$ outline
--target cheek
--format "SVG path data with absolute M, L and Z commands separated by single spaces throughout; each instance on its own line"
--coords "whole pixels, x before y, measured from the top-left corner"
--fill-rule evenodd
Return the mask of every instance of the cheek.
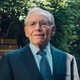
M 47 29 L 46 32 L 46 37 L 49 38 L 50 38 L 51 34 L 51 30 L 49 29 Z
M 27 29 L 26 33 L 27 37 L 30 37 L 32 34 L 33 30 L 29 29 Z
M 24 28 L 25 36 L 28 37 L 28 32 L 26 28 L 27 27 Z

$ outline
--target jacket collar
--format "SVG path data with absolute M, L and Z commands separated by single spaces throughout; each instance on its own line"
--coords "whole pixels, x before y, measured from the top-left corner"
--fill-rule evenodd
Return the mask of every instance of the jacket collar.
M 30 70 L 31 74 L 34 79 L 35 80 L 42 80 L 42 78 L 39 72 L 38 68 L 36 64 L 33 56 L 29 46 L 27 46 L 23 48 L 21 57 L 23 61 L 26 65 L 26 67 Z
M 66 61 L 67 60 L 65 52 L 62 51 L 51 46 L 52 58 L 53 56 L 52 60 L 53 58 L 53 76 L 54 80 L 65 80 L 66 72 L 66 64 L 67 66 Z
M 63 76 L 67 75 L 65 74 L 66 72 L 66 55 L 64 54 L 65 53 L 51 46 L 51 50 L 53 63 L 53 80 L 58 80 L 59 79 L 58 76 L 60 74 L 64 75 Z M 21 57 L 23 61 L 26 65 L 26 67 L 30 70 L 31 74 L 34 79 L 35 80 L 43 80 L 41 76 L 37 66 L 35 62 L 35 60 L 30 49 L 29 45 L 28 45 L 22 49 L 22 52 Z M 64 80 L 66 79 L 60 78 Z M 63 64 L 62 62 L 63 60 Z

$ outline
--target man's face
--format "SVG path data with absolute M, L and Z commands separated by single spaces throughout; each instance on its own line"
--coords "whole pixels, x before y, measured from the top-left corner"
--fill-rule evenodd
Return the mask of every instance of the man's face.
M 36 46 L 37 47 L 41 45 L 47 45 L 47 44 L 49 41 L 51 37 L 51 35 L 55 33 L 55 27 L 53 27 L 49 26 L 49 24 L 47 16 L 44 14 L 36 12 L 32 13 L 30 16 L 29 14 L 28 21 L 27 25 L 24 29 L 26 36 L 27 37 L 29 38 L 30 42 Z

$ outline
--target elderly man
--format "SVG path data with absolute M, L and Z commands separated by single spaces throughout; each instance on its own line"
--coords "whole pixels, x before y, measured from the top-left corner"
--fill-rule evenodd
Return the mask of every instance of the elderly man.
M 3 55 L 3 56 L 0 63 L 0 80 L 79 80 L 78 72 L 76 63 L 75 58 L 71 55 L 67 53 L 57 49 L 51 46 L 50 42 L 51 36 L 54 36 L 55 34 L 55 30 L 56 30 L 53 16 L 48 11 L 38 8 L 32 8 L 28 13 L 27 18 L 25 20 L 25 25 L 24 29 L 26 37 L 28 37 L 30 41 L 30 43 L 26 45 L 26 46 L 22 48 L 8 53 Z

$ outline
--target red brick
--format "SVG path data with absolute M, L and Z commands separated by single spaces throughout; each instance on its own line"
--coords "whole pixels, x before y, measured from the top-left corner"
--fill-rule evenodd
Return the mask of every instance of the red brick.
M 14 50 L 18 48 L 18 45 L 11 45 L 11 50 Z
M 6 50 L 10 49 L 10 45 L 0 45 L 0 50 Z
M 0 56 L 0 61 L 2 57 L 3 56 Z
M 0 39 L 0 44 L 17 44 L 17 40 L 15 39 Z
M 0 44 L 4 43 L 3 42 L 3 39 L 0 39 Z
M 6 51 L 0 51 L 0 56 L 2 56 L 5 52 Z
M 1 43 L 1 38 L 0 40 L 0 45 Z

